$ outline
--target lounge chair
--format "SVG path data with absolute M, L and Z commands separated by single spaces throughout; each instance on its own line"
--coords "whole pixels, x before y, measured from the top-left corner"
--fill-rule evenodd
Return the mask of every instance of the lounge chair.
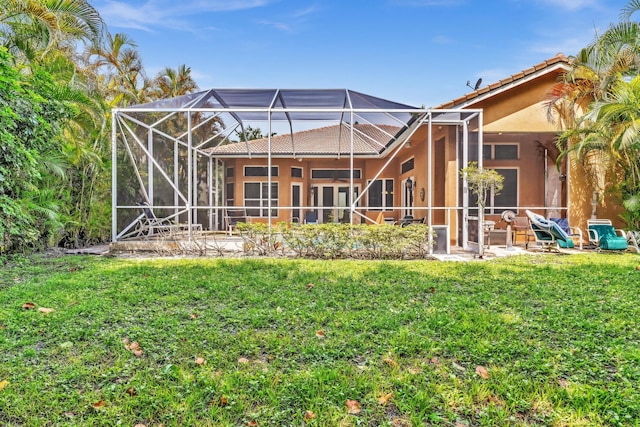
M 629 248 L 630 249 L 634 251 L 636 253 L 640 253 L 640 231 L 627 231 L 626 237 Z
M 557 223 L 547 219 L 542 216 L 528 210 L 525 211 L 530 221 L 530 226 L 534 236 L 537 245 L 544 249 L 554 249 L 558 250 L 561 248 L 574 248 L 574 242 L 569 236 Z
M 571 238 L 577 240 L 576 244 L 578 245 L 580 250 L 584 249 L 583 248 L 583 234 L 581 229 L 576 227 L 572 227 L 570 226 L 567 218 L 548 218 L 552 221 L 558 224 L 559 227 Z
M 593 219 L 587 221 L 588 230 L 590 243 L 596 246 L 600 250 L 628 250 L 628 245 L 627 236 L 623 230 L 616 230 L 609 219 Z
M 172 236 L 177 232 L 184 232 L 189 231 L 189 225 L 174 222 L 178 215 L 177 213 L 165 218 L 158 218 L 155 214 L 151 206 L 146 202 L 138 203 L 143 212 L 136 218 L 116 236 L 116 240 L 122 240 L 130 238 L 141 238 L 145 239 L 151 237 L 164 237 L 168 235 Z M 202 224 L 191 224 L 191 231 L 202 231 Z

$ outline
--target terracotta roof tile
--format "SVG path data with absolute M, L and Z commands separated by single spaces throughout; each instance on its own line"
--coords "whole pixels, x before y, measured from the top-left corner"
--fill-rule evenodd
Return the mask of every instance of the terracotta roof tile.
M 293 142 L 291 134 L 276 135 L 271 138 L 271 151 L 272 155 L 282 156 L 335 155 L 339 154 L 347 156 L 350 152 L 350 130 L 348 126 L 342 125 L 329 126 L 297 132 L 293 133 Z M 354 129 L 354 155 L 376 155 L 382 152 L 392 139 L 389 135 L 396 135 L 401 129 L 400 127 L 384 125 L 355 124 Z M 209 150 L 214 156 L 250 155 L 268 155 L 268 138 L 263 138 L 244 142 L 237 142 L 216 147 Z
M 442 109 L 455 108 L 461 104 L 469 102 L 487 93 L 498 89 L 509 84 L 517 82 L 535 73 L 548 68 L 555 68 L 556 65 L 560 63 L 568 64 L 569 60 L 564 54 L 559 53 L 552 58 L 546 60 L 527 69 L 514 74 L 504 79 L 481 88 L 445 103 L 435 108 Z

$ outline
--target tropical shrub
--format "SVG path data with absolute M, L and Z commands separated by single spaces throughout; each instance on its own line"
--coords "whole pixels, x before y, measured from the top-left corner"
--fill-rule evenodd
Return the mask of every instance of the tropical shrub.
M 260 255 L 272 254 L 277 251 L 288 252 L 300 257 L 327 259 L 352 258 L 379 259 L 395 259 L 424 258 L 429 252 L 429 243 L 433 244 L 434 235 L 428 226 L 421 224 L 414 224 L 404 227 L 400 227 L 388 224 L 376 225 L 354 225 L 338 223 L 293 225 L 285 223 L 280 224 L 269 231 L 268 225 L 263 223 L 240 223 L 238 228 L 243 244 L 244 251 L 249 254 Z

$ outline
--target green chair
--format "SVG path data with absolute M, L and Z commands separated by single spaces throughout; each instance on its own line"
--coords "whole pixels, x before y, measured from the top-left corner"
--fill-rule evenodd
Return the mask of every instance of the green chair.
M 621 230 L 616 230 L 609 219 L 594 219 L 587 221 L 589 237 L 590 243 L 596 246 L 600 250 L 628 250 L 628 244 L 626 234 Z
M 540 215 L 526 209 L 526 213 L 529 218 L 532 231 L 537 245 L 547 249 L 574 248 L 574 242 L 564 230 L 555 222 L 547 219 Z

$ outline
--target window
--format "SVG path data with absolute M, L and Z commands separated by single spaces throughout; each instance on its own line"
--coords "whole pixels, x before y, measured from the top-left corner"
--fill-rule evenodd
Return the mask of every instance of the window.
M 268 217 L 269 196 L 268 191 L 268 183 L 264 182 L 252 183 L 248 182 L 244 184 L 244 204 L 246 208 L 247 216 L 262 217 Z M 271 204 L 272 208 L 271 212 L 271 216 L 278 216 L 278 211 L 274 208 L 278 206 L 278 183 L 271 183 Z
M 506 144 L 488 143 L 483 144 L 483 160 L 519 160 L 519 155 L 518 151 L 519 147 L 518 144 Z
M 503 184 L 503 188 L 499 194 L 495 194 L 494 191 L 490 191 L 487 197 L 486 208 L 486 214 L 500 214 L 506 210 L 516 210 L 518 203 L 518 169 L 513 168 L 509 169 L 504 168 L 502 169 L 495 168 L 494 170 L 504 177 Z M 477 198 L 475 194 L 471 193 L 469 195 L 469 206 L 473 207 L 477 206 Z
M 311 179 L 333 179 L 335 180 L 340 179 L 350 179 L 350 169 L 315 169 L 311 171 Z M 354 179 L 361 179 L 361 169 L 353 169 L 353 175 Z
M 227 178 L 234 177 L 234 167 L 227 167 L 226 172 L 226 176 Z
M 407 162 L 402 163 L 401 168 L 401 173 L 403 174 L 410 171 L 414 169 L 414 158 L 412 158 L 406 161 Z
M 291 167 L 291 177 L 297 178 L 301 178 L 303 177 L 302 172 L 303 172 L 302 168 L 298 167 Z
M 244 171 L 244 177 L 264 177 L 268 176 L 268 170 L 267 166 L 245 166 Z M 278 177 L 278 166 L 271 166 L 271 177 Z
M 387 211 L 392 210 L 394 197 L 393 195 L 394 187 L 394 183 L 393 179 L 379 179 L 372 182 L 367 194 L 368 200 L 367 204 L 370 210 L 382 210 Z
M 233 206 L 234 204 L 234 189 L 235 187 L 234 183 L 226 183 L 225 189 L 226 195 L 225 193 L 226 199 L 226 205 L 229 206 Z

